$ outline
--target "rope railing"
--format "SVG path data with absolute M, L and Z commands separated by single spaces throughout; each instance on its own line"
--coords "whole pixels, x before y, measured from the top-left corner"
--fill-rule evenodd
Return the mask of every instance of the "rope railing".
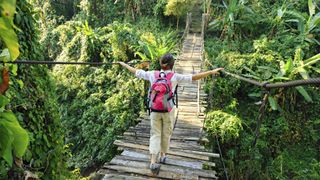
M 24 64 L 39 65 L 43 64 L 44 65 L 94 65 L 98 66 L 105 65 L 116 64 L 118 63 L 108 62 L 70 62 L 52 61 L 44 61 L 26 60 L 18 60 L 14 61 L 6 62 L 3 63 L 14 64 Z
M 181 42 L 182 42 L 189 32 L 190 28 L 191 20 L 192 13 L 187 13 L 186 22 L 186 24 L 185 29 L 181 38 Z
M 20 64 L 37 65 L 84 65 L 99 66 L 108 65 L 119 64 L 116 62 L 73 62 L 55 61 L 45 61 L 27 60 L 15 60 L 17 61 L 1 62 L 4 64 Z M 150 63 L 150 61 L 140 61 L 138 62 L 127 62 L 127 64 L 134 64 L 146 62 Z
M 276 83 L 262 82 L 264 83 L 258 82 L 258 81 L 243 77 L 239 75 L 228 72 L 224 70 L 222 70 L 222 73 L 243 81 L 247 82 L 254 85 L 268 89 L 275 88 L 283 88 L 299 86 L 304 85 L 320 84 L 320 78 L 312 78 L 301 80 L 294 80 L 286 82 Z

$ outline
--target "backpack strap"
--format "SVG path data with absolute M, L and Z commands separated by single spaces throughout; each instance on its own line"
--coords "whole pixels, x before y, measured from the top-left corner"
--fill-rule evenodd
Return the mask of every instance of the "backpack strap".
M 174 74 L 175 73 L 171 72 L 167 74 L 166 77 L 167 80 L 170 81 Z
M 164 74 L 164 76 L 167 80 L 171 80 L 172 76 L 173 78 L 174 73 L 172 72 L 168 72 L 170 73 L 166 74 L 163 72 L 158 71 L 154 71 L 154 75 L 155 79 L 162 77 L 161 76 L 161 74 Z
M 154 71 L 154 75 L 155 79 L 159 78 L 160 76 L 160 71 Z

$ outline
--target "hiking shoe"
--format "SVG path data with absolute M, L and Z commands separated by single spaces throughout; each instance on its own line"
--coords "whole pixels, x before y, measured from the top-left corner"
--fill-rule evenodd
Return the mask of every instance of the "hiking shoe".
M 153 174 L 157 175 L 159 173 L 161 165 L 156 163 L 152 163 L 151 165 L 150 163 L 150 169 Z

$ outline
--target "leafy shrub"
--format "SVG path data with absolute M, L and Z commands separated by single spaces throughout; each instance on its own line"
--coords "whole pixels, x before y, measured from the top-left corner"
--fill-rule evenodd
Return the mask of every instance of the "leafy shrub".
M 220 135 L 218 136 L 222 138 L 222 140 L 230 140 L 230 139 L 239 137 L 239 133 L 242 129 L 241 121 L 237 116 L 221 111 L 217 110 L 219 111 L 212 111 L 207 114 L 206 119 L 205 127 L 207 128 L 209 133 L 213 135 Z

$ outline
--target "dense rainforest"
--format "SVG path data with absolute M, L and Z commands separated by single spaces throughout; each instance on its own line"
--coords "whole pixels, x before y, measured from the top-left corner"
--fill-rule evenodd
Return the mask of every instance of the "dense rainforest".
M 149 69 L 158 69 L 158 58 L 168 51 L 179 56 L 180 39 L 185 25 L 186 14 L 196 8 L 203 13 L 208 13 L 205 35 L 205 69 L 223 67 L 228 71 L 257 81 L 273 83 L 318 77 L 320 72 L 320 2 L 316 0 L 176 0 L 47 0 L 0 0 L 0 69 L 2 74 L 0 84 L 0 179 L 22 179 L 26 172 L 41 179 L 77 179 L 88 175 L 117 154 L 117 148 L 112 142 L 132 125 L 136 123 L 135 119 L 145 110 L 144 104 L 147 85 L 112 62 L 124 61 L 138 68 Z M 208 77 L 205 81 L 205 89 L 208 94 L 205 127 L 209 141 L 207 145 L 209 151 L 217 151 L 216 141 L 220 141 L 224 161 L 229 179 L 320 179 L 320 86 L 300 86 L 293 88 L 264 89 L 222 74 L 217 78 Z M 19 65 L 9 63 L 16 60 L 50 61 L 61 62 L 104 62 L 103 66 L 54 65 Z M 269 94 L 259 136 L 253 146 L 261 101 L 265 93 Z M 218 164 L 217 171 L 222 178 L 226 178 L 222 164 Z M 193 14 L 192 19 L 201 22 L 201 15 Z

